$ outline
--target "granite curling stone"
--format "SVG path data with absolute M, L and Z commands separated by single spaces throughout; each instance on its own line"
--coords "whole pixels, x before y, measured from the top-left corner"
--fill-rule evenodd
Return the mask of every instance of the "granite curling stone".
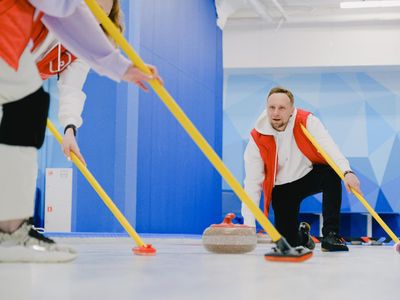
M 212 225 L 203 232 L 202 239 L 202 243 L 207 250 L 214 253 L 235 254 L 246 253 L 255 249 L 257 244 L 257 236 L 254 227 L 232 223 L 232 221 L 235 217 L 235 214 L 229 212 L 225 217 L 222 223 Z

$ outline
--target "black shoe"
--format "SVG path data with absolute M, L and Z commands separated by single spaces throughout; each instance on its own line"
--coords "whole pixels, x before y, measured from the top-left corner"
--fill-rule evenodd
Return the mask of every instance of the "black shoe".
M 301 222 L 299 226 L 299 241 L 300 245 L 312 250 L 315 248 L 315 244 L 310 234 L 310 226 L 309 224 L 305 222 Z
M 334 232 L 330 232 L 328 235 L 323 237 L 321 245 L 321 250 L 325 252 L 344 251 L 349 251 L 349 250 L 344 241 L 338 234 Z

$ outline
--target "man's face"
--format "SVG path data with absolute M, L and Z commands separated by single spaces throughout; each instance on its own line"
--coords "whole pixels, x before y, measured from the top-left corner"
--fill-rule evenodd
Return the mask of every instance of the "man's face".
M 291 102 L 289 97 L 283 93 L 275 93 L 270 96 L 267 101 L 267 108 L 268 118 L 271 125 L 275 130 L 280 131 L 284 131 L 288 123 L 290 117 L 293 113 L 294 107 Z

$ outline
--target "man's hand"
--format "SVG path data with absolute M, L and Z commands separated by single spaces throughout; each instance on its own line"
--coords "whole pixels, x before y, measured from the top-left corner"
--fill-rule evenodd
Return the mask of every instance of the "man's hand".
M 82 163 L 86 166 L 86 163 L 83 157 L 80 152 L 76 139 L 74 135 L 74 132 L 72 128 L 68 128 L 65 133 L 64 137 L 63 138 L 61 147 L 63 152 L 68 159 L 69 160 L 71 160 L 71 151 L 75 154 Z
M 346 189 L 349 193 L 351 192 L 351 188 L 358 192 L 358 193 L 362 195 L 362 192 L 360 188 L 360 183 L 357 177 L 354 173 L 347 173 L 344 178 L 344 182 Z
M 164 83 L 158 73 L 157 68 L 151 65 L 147 65 L 151 72 L 151 75 L 145 73 L 140 70 L 136 67 L 132 65 L 127 69 L 122 79 L 125 81 L 130 82 L 135 84 L 140 88 L 145 91 L 148 92 L 149 89 L 145 86 L 145 83 L 147 83 L 152 80 L 157 80 L 163 85 Z

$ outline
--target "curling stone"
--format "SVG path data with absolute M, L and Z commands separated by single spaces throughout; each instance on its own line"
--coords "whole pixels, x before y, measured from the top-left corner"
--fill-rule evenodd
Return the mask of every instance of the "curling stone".
M 235 217 L 234 213 L 228 213 L 221 224 L 213 224 L 204 231 L 202 237 L 202 242 L 205 248 L 209 251 L 215 253 L 236 254 L 249 252 L 255 249 L 257 242 L 257 238 L 255 228 L 245 225 L 233 224 L 232 221 Z
M 260 244 L 268 244 L 272 243 L 272 240 L 270 236 L 263 230 L 259 230 L 257 233 L 257 243 Z

